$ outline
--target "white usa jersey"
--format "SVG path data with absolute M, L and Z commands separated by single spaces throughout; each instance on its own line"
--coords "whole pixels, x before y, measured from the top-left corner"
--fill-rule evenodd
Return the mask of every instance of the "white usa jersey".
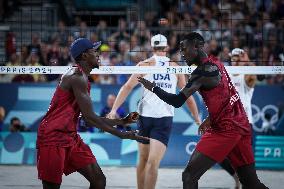
M 142 97 L 138 105 L 138 111 L 140 115 L 147 117 L 159 118 L 164 117 L 174 116 L 174 107 L 170 105 L 169 105 L 160 99 L 157 95 L 150 91 L 142 87 Z M 169 93 L 176 94 L 177 80 L 177 76 L 174 74 L 148 74 L 143 77 L 151 82 L 155 82 L 157 86 Z M 171 64 L 169 63 L 170 59 L 168 57 L 164 56 L 157 56 L 155 55 L 150 58 L 154 58 L 155 62 L 155 66 L 168 66 Z
M 237 75 L 230 75 L 231 80 L 237 91 L 238 92 L 242 103 L 248 118 L 249 122 L 250 123 L 252 124 L 253 123 L 252 112 L 251 102 L 254 90 L 254 88 L 249 88 L 251 87 L 247 86 L 245 79 L 245 75 L 243 74 L 239 74 Z

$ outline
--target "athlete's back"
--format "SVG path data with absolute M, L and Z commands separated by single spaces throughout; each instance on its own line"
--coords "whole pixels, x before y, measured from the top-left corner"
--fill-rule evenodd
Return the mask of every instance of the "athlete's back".
M 174 107 L 170 105 L 169 105 L 156 96 L 155 94 L 148 90 L 143 87 L 142 90 L 142 97 L 139 103 L 138 107 L 138 111 L 140 115 L 147 117 L 151 117 L 158 118 L 165 117 L 174 116 Z M 147 74 L 143 77 L 151 82 L 155 81 L 156 85 L 160 87 L 166 91 L 174 94 L 176 93 L 177 81 L 177 76 L 174 74 Z M 151 66 L 169 66 L 170 64 L 170 60 L 168 57 L 164 56 L 159 56 L 155 55 L 145 61 L 153 62 Z M 163 110 L 161 111 L 156 111 L 158 110 Z
M 208 109 L 212 130 L 223 130 L 221 131 L 230 130 L 235 130 L 243 134 L 250 134 L 251 129 L 245 112 L 241 102 L 238 94 L 235 89 L 225 68 L 223 64 L 219 62 L 216 58 L 210 56 L 209 58 L 205 60 L 205 64 L 213 64 L 217 66 L 221 74 L 221 80 L 218 85 L 214 88 L 209 90 L 200 89 L 199 91 Z

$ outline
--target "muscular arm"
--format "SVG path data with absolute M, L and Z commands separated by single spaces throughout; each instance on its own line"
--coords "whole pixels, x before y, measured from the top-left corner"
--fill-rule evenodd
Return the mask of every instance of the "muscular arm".
M 94 125 L 99 128 L 103 130 L 119 137 L 121 137 L 121 132 L 112 127 L 114 125 L 123 124 L 123 121 L 118 119 L 105 121 L 107 119 L 103 119 L 97 115 L 93 112 L 91 99 L 88 93 L 87 87 L 87 83 L 83 77 L 75 74 L 76 75 L 73 75 L 70 81 L 72 88 L 72 90 L 75 96 L 77 102 L 79 106 L 81 112 L 86 122 L 91 125 Z
M 157 86 L 153 88 L 153 92 L 161 99 L 167 103 L 177 108 L 183 105 L 188 98 L 195 92 L 201 88 L 205 90 L 209 90 L 217 86 L 221 79 L 221 75 L 219 71 L 217 66 L 213 64 L 209 64 L 205 64 L 200 66 L 196 68 L 196 70 L 192 73 L 192 77 L 191 77 L 186 85 L 177 95 L 175 94 L 168 93 Z M 144 81 L 140 82 L 145 86 Z
M 153 88 L 153 93 L 154 93 L 162 100 L 168 104 L 169 104 L 177 108 L 181 107 L 190 96 L 201 87 L 201 83 L 196 81 L 194 82 L 190 82 L 189 80 L 189 83 L 177 94 L 168 93 L 159 87 L 157 87 L 157 86 Z

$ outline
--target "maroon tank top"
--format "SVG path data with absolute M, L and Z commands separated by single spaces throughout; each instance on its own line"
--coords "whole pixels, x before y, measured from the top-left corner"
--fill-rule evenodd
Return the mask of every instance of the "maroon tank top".
M 223 64 L 214 57 L 210 56 L 202 62 L 208 62 L 216 65 L 221 73 L 221 80 L 218 85 L 214 88 L 209 90 L 205 90 L 201 89 L 199 91 L 207 107 L 209 113 L 211 125 L 211 132 L 232 130 L 244 135 L 250 134 L 251 130 L 247 116 L 240 100 L 240 98 L 230 79 L 230 78 Z
M 81 137 L 77 133 L 77 124 L 79 119 L 80 111 L 79 106 L 76 101 L 75 97 L 72 91 L 65 91 L 58 85 L 55 92 L 53 97 L 49 108 L 46 114 L 43 118 L 38 129 L 37 146 L 50 145 L 56 146 L 67 147 L 71 146 Z M 88 91 L 90 94 L 90 84 L 88 81 Z

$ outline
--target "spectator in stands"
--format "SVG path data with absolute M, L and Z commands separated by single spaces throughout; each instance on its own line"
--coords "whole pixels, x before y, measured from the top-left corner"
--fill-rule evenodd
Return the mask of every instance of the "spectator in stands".
M 258 61 L 257 61 L 259 66 L 267 66 L 272 64 L 273 57 L 273 53 L 272 55 L 271 51 L 267 46 L 263 46 L 260 50 L 259 48 L 258 55 Z
M 16 36 L 14 32 L 8 32 L 6 35 L 6 41 L 5 46 L 6 50 L 5 48 L 6 52 L 6 59 L 9 59 L 11 55 L 11 54 L 16 53 Z
M 18 53 L 12 53 L 9 59 L 9 62 L 5 65 L 8 66 L 21 66 L 19 59 L 19 55 L 16 54 Z M 7 82 L 11 82 L 15 76 L 14 74 L 9 74 L 3 75 L 5 74 L 0 74 L 0 82 L 7 83 Z
M 24 125 L 23 125 L 21 121 L 18 117 L 15 117 L 11 118 L 10 122 L 10 126 L 9 128 L 10 132 L 23 132 L 30 131 L 29 128 L 28 128 Z
M 222 49 L 221 48 L 218 44 L 218 42 L 214 39 L 213 39 L 209 42 L 208 53 L 210 55 L 214 55 L 212 56 L 218 57 L 218 56 Z
M 102 84 L 107 85 L 116 84 L 115 76 L 114 76 L 110 74 L 105 75 L 107 74 L 101 74 L 99 77 L 99 83 Z
M 108 45 L 104 44 L 103 43 L 100 47 L 100 53 L 101 51 L 100 58 L 100 65 L 103 66 L 109 66 L 110 64 L 110 47 Z
M 117 32 L 116 32 L 111 35 L 111 39 L 115 41 L 128 40 L 129 40 L 130 36 L 127 30 L 127 24 L 125 20 L 125 19 L 122 18 L 118 20 Z
M 225 46 L 220 54 L 219 59 L 222 61 L 225 66 L 228 66 L 230 63 L 230 59 L 231 59 L 229 55 L 230 51 L 230 49 L 229 48 Z
M 55 33 L 52 37 L 51 41 L 52 41 L 51 47 L 49 49 L 47 53 L 47 66 L 56 66 L 60 64 L 59 62 L 60 52 L 60 46 L 59 48 L 60 39 L 58 35 L 56 34 Z
M 84 117 L 80 117 L 78 123 L 78 131 L 81 132 L 89 132 L 93 133 L 97 128 L 93 127 L 89 127 L 85 124 L 87 124 L 83 118 Z
M 120 62 L 120 58 L 117 53 L 112 53 L 110 56 L 110 65 L 113 66 L 122 66 L 124 65 Z M 115 77 L 115 83 L 121 85 L 125 83 L 127 81 L 128 77 L 126 74 L 117 74 L 113 76 Z
M 27 63 L 27 59 L 29 56 L 29 50 L 27 46 L 28 45 L 24 45 L 24 43 L 21 47 L 21 51 L 20 60 L 21 65 L 26 65 Z
M 41 66 L 40 62 L 39 64 L 39 59 L 37 50 L 35 49 L 34 48 L 30 54 L 29 59 L 28 57 L 27 64 L 28 62 L 27 66 Z M 44 75 L 37 74 L 33 74 L 32 76 L 35 82 L 42 82 L 46 81 L 46 79 Z
M 5 110 L 4 107 L 0 106 L 0 133 L 3 129 L 4 123 L 5 114 Z
M 130 50 L 128 51 L 133 52 L 135 52 L 136 53 L 140 51 L 141 51 L 141 47 L 138 43 L 138 39 L 136 35 L 132 35 L 130 39 Z
M 62 46 L 66 45 L 67 44 L 69 31 L 67 29 L 64 21 L 60 20 L 58 23 L 58 29 L 57 34 L 59 37 L 61 47 Z
M 107 24 L 106 21 L 102 20 L 101 19 L 96 27 L 96 32 L 98 36 L 98 38 L 104 42 L 106 42 L 109 36 L 110 36 L 110 32 L 107 28 Z
M 176 34 L 172 34 L 171 36 L 170 34 L 169 41 L 169 51 L 168 51 L 170 55 L 171 56 L 179 51 L 179 46 L 177 45 L 179 45 L 177 40 L 177 36 Z
M 72 61 L 71 57 L 69 53 L 69 48 L 66 46 L 64 46 L 59 49 L 61 49 L 60 53 L 61 52 L 59 60 L 59 65 L 62 66 L 68 66 L 72 65 Z
M 74 38 L 72 35 L 68 35 L 67 41 L 67 45 L 65 46 L 70 47 L 72 43 L 75 39 Z
M 119 53 L 121 56 L 121 61 L 122 61 L 124 65 L 130 66 L 132 65 L 127 64 L 127 63 L 129 59 L 129 44 L 128 42 L 123 40 L 124 41 L 119 41 Z
M 207 42 L 211 40 L 213 36 L 213 35 L 209 28 L 209 21 L 206 20 L 202 21 L 202 23 L 200 29 L 196 31 L 199 33 L 203 36 L 204 36 L 205 43 L 206 42 Z
M 134 35 L 136 35 L 138 39 L 138 43 L 141 47 L 142 46 L 146 45 L 147 41 L 149 43 L 151 36 L 149 29 L 147 28 L 145 22 L 143 20 L 139 20 L 138 22 L 137 20 L 136 28 L 134 32 Z
M 86 38 L 90 39 L 90 31 L 88 29 L 87 23 L 84 21 L 83 20 L 80 24 L 80 27 L 79 36 L 74 37 L 77 38 Z
M 98 38 L 98 36 L 96 32 L 91 32 L 90 35 L 90 41 L 94 43 L 98 41 L 102 41 L 102 40 Z
M 29 54 L 33 53 L 32 52 L 36 53 L 39 58 L 38 62 L 42 65 L 44 65 L 44 63 L 45 63 L 42 55 L 41 46 L 41 42 L 40 35 L 37 33 L 32 33 L 32 40 L 31 44 L 28 45 Z
M 108 45 L 104 44 L 102 46 L 101 44 L 100 51 L 101 51 L 100 60 L 101 60 L 100 65 L 105 66 L 110 66 L 110 49 Z M 115 84 L 116 82 L 115 77 L 117 76 L 113 75 L 99 75 L 99 80 L 100 84 Z
M 107 98 L 107 101 L 105 107 L 101 110 L 100 115 L 101 117 L 105 117 L 108 113 L 110 113 L 111 110 L 115 101 L 116 97 L 114 94 L 109 94 Z M 126 114 L 125 110 L 121 107 L 119 107 L 116 112 L 116 118 L 122 118 L 126 116 Z M 116 127 L 120 130 L 124 130 L 124 128 L 123 126 L 119 125 Z M 127 130 L 131 130 L 130 126 L 125 128 Z
M 61 50 L 59 46 L 60 40 L 58 35 L 56 34 L 55 33 L 53 37 L 52 35 L 52 42 L 51 46 L 48 51 L 46 55 L 46 61 L 48 66 L 61 66 L 60 57 L 62 53 L 62 52 L 59 51 Z M 60 75 L 56 74 L 49 74 L 45 76 L 48 82 L 49 81 L 54 81 L 58 79 L 59 79 Z

